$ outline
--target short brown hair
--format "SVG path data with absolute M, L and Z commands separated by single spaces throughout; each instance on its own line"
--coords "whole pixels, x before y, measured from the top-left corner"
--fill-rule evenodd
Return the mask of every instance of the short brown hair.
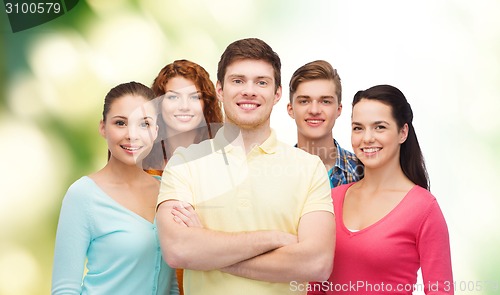
M 261 40 L 256 38 L 248 38 L 235 41 L 228 46 L 222 55 L 218 64 L 217 78 L 223 88 L 224 79 L 227 68 L 230 64 L 238 60 L 248 59 L 261 60 L 270 63 L 274 70 L 275 90 L 277 90 L 281 85 L 281 62 L 278 55 L 268 44 Z
M 332 66 L 329 62 L 322 60 L 315 60 L 317 61 L 310 62 L 302 66 L 295 71 L 292 76 L 289 85 L 290 97 L 290 103 L 292 103 L 293 97 L 300 83 L 313 80 L 328 80 L 332 81 L 335 85 L 337 98 L 340 105 L 341 101 L 341 96 L 342 92 L 341 81 L 340 77 L 337 72 Z

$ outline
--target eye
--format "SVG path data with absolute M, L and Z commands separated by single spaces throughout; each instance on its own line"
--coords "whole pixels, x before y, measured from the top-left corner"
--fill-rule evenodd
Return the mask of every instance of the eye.
M 353 126 L 352 129 L 352 131 L 358 131 L 362 130 L 362 128 L 358 126 Z
M 240 79 L 234 79 L 231 81 L 235 84 L 241 84 L 244 82 Z
M 190 98 L 190 99 L 195 100 L 200 100 L 201 98 L 202 97 L 198 94 L 193 94 L 195 95 L 191 95 Z
M 258 80 L 257 85 L 262 86 L 267 86 L 268 84 L 268 82 L 266 81 L 261 81 L 263 80 L 259 81 Z
M 140 127 L 143 128 L 149 128 L 150 124 L 148 121 L 144 121 L 140 123 Z
M 121 120 L 117 120 L 116 122 L 115 120 L 115 125 L 120 126 L 126 126 L 126 125 L 125 121 Z
M 322 100 L 322 104 L 329 105 L 333 103 L 333 101 L 329 100 Z
M 168 94 L 170 95 L 166 95 L 166 98 L 170 100 L 175 100 L 179 98 L 178 96 L 173 94 Z
M 298 102 L 299 104 L 304 105 L 308 103 L 310 101 L 306 99 L 299 99 Z
M 374 129 L 379 130 L 385 129 L 387 128 L 383 125 L 378 125 L 374 127 L 376 128 Z

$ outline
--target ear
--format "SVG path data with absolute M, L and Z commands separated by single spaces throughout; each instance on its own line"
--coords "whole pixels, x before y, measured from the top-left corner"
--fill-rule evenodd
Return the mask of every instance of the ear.
M 340 116 L 342 112 L 342 103 L 339 103 L 338 108 L 337 118 L 340 117 Z
M 276 105 L 279 101 L 282 95 L 282 88 L 280 85 L 276 91 L 275 95 L 274 102 L 273 104 Z
M 223 102 L 223 94 L 222 83 L 219 81 L 217 81 L 216 86 L 216 93 L 217 97 L 220 102 Z
M 294 117 L 294 113 L 293 108 L 291 103 L 288 103 L 287 106 L 287 111 L 289 115 L 292 119 L 296 119 Z
M 401 144 L 405 142 L 408 136 L 408 133 L 409 127 L 407 123 L 405 123 L 403 127 L 401 129 L 399 133 L 400 133 L 400 139 L 399 143 Z
M 99 131 L 100 135 L 104 138 L 106 138 L 105 126 L 105 122 L 102 120 L 100 120 L 99 127 Z
M 153 141 L 156 140 L 157 136 L 158 138 L 158 133 L 159 127 L 157 124 L 153 135 Z

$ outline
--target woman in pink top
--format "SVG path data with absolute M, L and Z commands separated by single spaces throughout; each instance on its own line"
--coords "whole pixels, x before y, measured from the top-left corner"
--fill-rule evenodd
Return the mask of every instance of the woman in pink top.
M 413 114 L 411 108 L 402 92 L 391 85 L 379 85 L 357 93 L 353 100 L 351 141 L 355 154 L 365 167 L 364 178 L 357 182 L 334 188 L 332 192 L 336 218 L 336 245 L 333 271 L 328 281 L 312 283 L 308 286 L 308 294 L 411 294 L 416 290 L 423 291 L 427 294 L 454 294 L 448 229 L 444 218 L 436 199 L 429 191 L 429 182 L 421 150 L 412 124 Z M 417 272 L 421 267 L 423 283 L 417 284 Z

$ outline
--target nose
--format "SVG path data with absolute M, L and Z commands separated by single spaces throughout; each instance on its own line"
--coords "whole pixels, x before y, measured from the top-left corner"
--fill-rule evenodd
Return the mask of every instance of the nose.
M 186 111 L 190 109 L 190 102 L 188 97 L 187 97 L 184 96 L 180 98 L 178 108 L 180 109 L 178 110 Z
M 374 134 L 372 130 L 371 129 L 367 129 L 367 131 L 366 129 L 363 135 L 363 141 L 366 142 L 373 142 L 374 140 Z
M 255 87 L 254 83 L 245 83 L 242 90 L 242 95 L 247 96 L 255 96 Z
M 309 109 L 309 113 L 313 115 L 316 115 L 320 113 L 321 111 L 320 106 L 319 108 L 319 103 L 315 100 L 313 100 L 310 105 Z
M 138 129 L 137 127 L 133 126 L 128 126 L 127 135 L 127 139 L 132 141 L 138 139 L 139 137 L 139 133 L 137 129 Z

